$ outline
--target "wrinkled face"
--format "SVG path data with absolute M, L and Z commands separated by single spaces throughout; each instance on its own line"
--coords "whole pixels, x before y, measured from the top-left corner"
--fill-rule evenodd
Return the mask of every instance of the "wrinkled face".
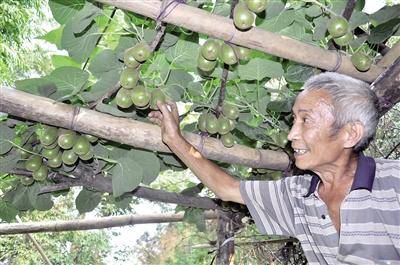
M 334 121 L 333 108 L 329 94 L 324 91 L 307 91 L 300 94 L 297 98 L 292 110 L 294 119 L 288 138 L 292 143 L 292 147 L 295 152 L 296 166 L 301 169 L 306 170 L 311 170 L 315 172 L 323 171 L 332 167 L 335 163 L 344 153 L 344 138 L 341 129 L 336 136 L 332 136 L 331 128 Z

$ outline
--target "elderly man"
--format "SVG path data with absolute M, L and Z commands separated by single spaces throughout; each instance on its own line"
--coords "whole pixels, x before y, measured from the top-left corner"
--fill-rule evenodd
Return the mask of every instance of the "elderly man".
M 292 109 L 294 120 L 288 138 L 291 142 L 298 168 L 314 173 L 289 177 L 276 181 L 240 181 L 227 174 L 213 163 L 205 158 L 181 136 L 176 105 L 171 102 L 159 103 L 160 112 L 150 112 L 150 119 L 161 126 L 163 140 L 178 157 L 188 166 L 199 179 L 221 199 L 246 204 L 257 226 L 262 233 L 291 236 L 299 239 L 310 264 L 400 264 L 400 161 L 378 160 L 364 156 L 362 152 L 374 136 L 378 120 L 376 95 L 371 91 L 366 83 L 347 76 L 335 73 L 324 73 L 313 77 L 306 82 L 303 90 L 298 96 Z

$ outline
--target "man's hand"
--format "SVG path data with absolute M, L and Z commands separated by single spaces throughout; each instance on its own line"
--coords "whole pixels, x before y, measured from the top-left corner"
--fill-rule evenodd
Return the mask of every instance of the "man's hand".
M 176 103 L 167 99 L 165 103 L 158 100 L 157 105 L 160 111 L 154 111 L 150 112 L 148 116 L 150 120 L 154 123 L 158 124 L 161 128 L 162 135 L 162 139 L 165 144 L 170 145 L 177 141 L 177 140 L 182 138 L 179 126 L 179 116 Z

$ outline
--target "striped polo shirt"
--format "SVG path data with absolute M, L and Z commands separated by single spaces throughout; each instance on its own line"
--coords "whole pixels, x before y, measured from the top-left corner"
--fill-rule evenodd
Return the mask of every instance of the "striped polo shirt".
M 301 243 L 309 264 L 400 264 L 400 161 L 394 160 L 377 160 L 360 155 L 354 179 L 350 191 L 341 204 L 340 215 L 341 223 L 340 236 L 337 232 L 329 216 L 327 206 L 320 198 L 318 193 L 319 177 L 315 175 L 301 175 L 289 177 L 276 181 L 241 181 L 240 186 L 240 193 L 261 233 L 296 237 Z

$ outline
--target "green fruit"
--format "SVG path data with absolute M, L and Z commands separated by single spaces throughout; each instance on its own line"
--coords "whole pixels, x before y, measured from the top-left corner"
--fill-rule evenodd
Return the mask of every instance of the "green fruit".
M 351 32 L 347 32 L 346 34 L 338 38 L 335 38 L 333 39 L 336 44 L 340 46 L 345 46 L 349 44 L 353 39 L 353 34 Z
M 236 48 L 238 55 L 238 56 L 240 60 L 245 62 L 250 60 L 251 58 L 251 50 L 247 48 L 243 47 L 237 47 L 237 50 Z
M 234 130 L 236 128 L 236 124 L 237 124 L 235 120 L 229 119 L 228 119 L 230 126 L 230 131 Z
M 234 8 L 233 17 L 234 24 L 238 29 L 242 30 L 246 30 L 252 27 L 253 24 L 255 20 L 255 15 L 249 10 L 245 4 L 239 2 Z
M 20 177 L 20 181 L 23 185 L 28 186 L 32 184 L 33 184 L 34 180 L 32 177 L 22 176 L 18 176 Z
M 124 53 L 124 64 L 128 67 L 132 68 L 136 68 L 138 67 L 140 63 L 135 59 L 134 54 L 134 48 L 132 47 L 133 48 L 126 49 Z
M 349 25 L 346 19 L 342 17 L 338 16 L 336 16 L 329 21 L 328 27 L 328 31 L 333 38 L 337 38 L 342 36 L 346 34 L 349 30 Z
M 218 133 L 222 135 L 227 133 L 231 130 L 231 126 L 228 119 L 221 115 L 221 116 L 218 117 Z
M 92 159 L 94 155 L 94 151 L 93 148 L 90 148 L 90 149 L 87 153 L 83 155 L 79 155 L 79 158 L 82 160 L 86 161 L 91 159 L 91 157 Z
M 208 113 L 202 113 L 199 117 L 198 122 L 197 124 L 200 131 L 205 132 L 207 131 L 206 124 L 207 119 L 208 115 L 211 115 Z
M 58 142 L 56 140 L 53 144 L 49 145 L 43 145 L 44 148 L 49 149 L 53 149 L 57 147 L 58 146 Z
M 351 57 L 351 61 L 358 71 L 367 71 L 369 70 L 372 63 L 372 61 L 368 56 L 361 52 L 355 52 Z
M 22 146 L 23 149 L 26 149 L 24 150 L 20 149 L 20 148 L 17 149 L 19 154 L 20 154 L 21 159 L 25 159 L 29 158 L 31 154 L 28 152 L 27 152 L 28 151 L 32 151 L 33 149 L 31 145 L 29 144 Z M 28 150 L 26 151 L 25 150 L 26 150 Z
M 239 115 L 239 111 L 237 107 L 233 105 L 226 103 L 224 103 L 222 111 L 223 115 L 229 119 L 233 120 L 237 119 Z
M 63 161 L 62 160 L 62 153 L 64 152 L 59 151 L 55 157 L 51 159 L 50 158 L 47 162 L 47 165 L 52 168 L 55 168 L 60 167 Z
M 71 131 L 67 131 L 69 132 L 64 133 L 60 135 L 59 134 L 58 140 L 57 142 L 60 147 L 64 149 L 68 149 L 72 148 L 75 143 L 77 137 L 75 132 Z
M 141 63 L 145 61 L 149 58 L 151 54 L 151 50 L 149 46 L 145 43 L 139 43 L 133 47 L 133 51 L 132 54 L 135 60 Z
M 117 105 L 122 108 L 128 108 L 132 106 L 133 104 L 131 97 L 132 97 L 132 91 L 131 89 L 127 89 L 122 87 L 118 92 L 116 95 L 115 100 Z
M 140 108 L 140 107 L 144 107 L 148 105 L 149 104 L 151 95 L 150 94 L 144 86 L 140 85 L 137 85 L 133 90 L 131 97 L 131 99 L 135 105 L 136 106 Z
M 246 0 L 245 2 L 249 10 L 253 12 L 258 13 L 264 11 L 266 9 L 268 2 L 267 0 Z
M 32 171 L 34 171 L 38 170 L 42 164 L 42 157 L 38 155 L 33 155 L 25 162 L 25 166 L 26 170 L 34 172 Z
M 208 39 L 203 45 L 201 49 L 201 55 L 206 59 L 210 61 L 213 61 L 217 59 L 218 57 L 219 50 L 220 46 L 214 39 Z
M 46 148 L 42 149 L 42 152 L 41 152 L 44 157 L 48 159 L 52 159 L 56 157 L 58 154 L 60 150 L 60 148 L 61 147 L 57 146 L 56 147 L 52 149 L 48 149 Z
M 98 141 L 98 137 L 92 135 L 86 134 L 83 136 L 86 137 L 89 141 L 90 143 L 94 143 Z
M 227 133 L 227 134 L 222 135 L 220 139 L 222 143 L 225 147 L 229 147 L 228 148 L 233 146 L 234 144 L 234 138 L 232 134 L 231 133 Z
M 72 150 L 78 155 L 83 155 L 89 152 L 91 146 L 90 143 L 87 138 L 83 136 L 79 136 L 74 145 Z
M 221 47 L 219 56 L 220 58 L 225 64 L 232 65 L 236 63 L 237 63 L 238 59 L 238 53 L 237 55 L 234 48 L 232 45 L 224 43 Z
M 205 59 L 200 53 L 197 60 L 197 65 L 200 70 L 204 72 L 211 72 L 216 67 L 217 63 L 217 61 L 212 61 Z
M 139 79 L 139 73 L 136 69 L 132 68 L 125 68 L 122 72 L 120 78 L 120 82 L 121 86 L 128 89 L 131 88 L 135 87 Z
M 206 117 L 206 129 L 208 133 L 213 134 L 217 133 L 219 129 L 219 125 L 218 120 L 214 115 L 210 114 Z
M 47 178 L 48 174 L 48 169 L 46 165 L 41 165 L 41 167 L 37 170 L 33 172 L 33 176 L 32 174 L 34 180 L 39 181 L 43 181 Z
M 150 108 L 154 110 L 158 110 L 157 101 L 164 102 L 165 102 L 166 98 L 165 94 L 164 93 L 161 89 L 156 89 L 151 92 Z
M 53 127 L 48 127 L 43 134 L 43 135 L 40 136 L 40 140 L 41 144 L 48 146 L 52 144 L 57 140 L 58 132 L 57 128 Z
M 78 157 L 78 155 L 72 150 L 65 150 L 62 154 L 62 162 L 67 165 L 72 165 L 77 161 Z

